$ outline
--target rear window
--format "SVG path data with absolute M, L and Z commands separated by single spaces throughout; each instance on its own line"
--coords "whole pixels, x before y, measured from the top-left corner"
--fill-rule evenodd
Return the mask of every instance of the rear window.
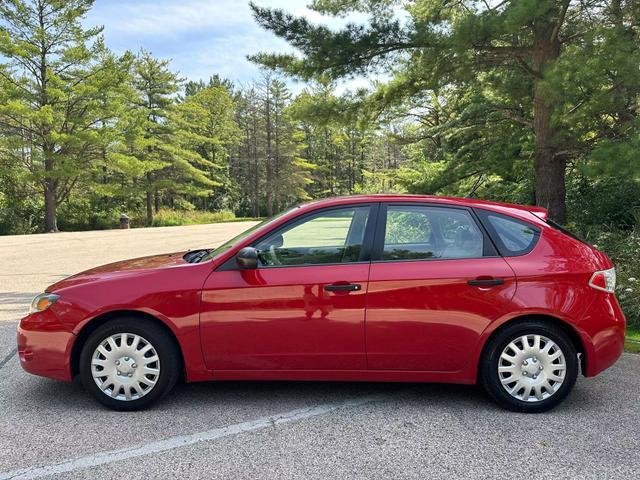
M 479 214 L 497 246 L 500 253 L 504 256 L 514 256 L 523 255 L 531 251 L 535 246 L 540 235 L 540 229 L 529 223 L 508 216 L 486 211 L 479 212 Z

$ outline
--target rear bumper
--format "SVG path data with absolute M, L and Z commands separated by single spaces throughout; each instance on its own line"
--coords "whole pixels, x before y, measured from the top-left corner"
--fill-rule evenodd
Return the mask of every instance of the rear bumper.
M 597 375 L 614 364 L 620 357 L 624 349 L 624 342 L 626 326 L 626 319 L 614 294 L 603 293 L 601 298 L 595 300 L 578 326 L 585 350 L 585 361 L 584 376 L 589 377 Z
M 57 320 L 53 313 L 47 311 L 24 317 L 20 322 L 17 333 L 17 347 L 20 364 L 25 371 L 32 374 L 70 382 L 72 378 L 70 360 L 73 343 L 75 339 L 75 335 L 64 328 Z

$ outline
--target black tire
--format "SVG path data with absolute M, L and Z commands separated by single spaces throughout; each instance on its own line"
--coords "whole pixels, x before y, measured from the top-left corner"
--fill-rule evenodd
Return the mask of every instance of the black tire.
M 489 340 L 482 357 L 479 372 L 479 378 L 481 383 L 490 396 L 501 406 L 512 411 L 528 413 L 538 413 L 547 411 L 553 408 L 563 401 L 571 391 L 576 381 L 578 370 L 578 362 L 576 349 L 570 338 L 563 330 L 552 324 L 544 321 L 527 320 L 510 325 L 494 334 Z M 564 356 L 566 364 L 565 378 L 556 392 L 548 397 L 538 401 L 528 402 L 514 397 L 503 387 L 498 371 L 501 354 L 510 343 L 524 335 L 541 335 L 553 341 L 560 349 Z M 522 396 L 526 395 L 523 390 Z
M 82 349 L 79 361 L 79 372 L 83 386 L 102 404 L 112 409 L 122 411 L 130 411 L 144 409 L 160 399 L 170 391 L 178 380 L 181 370 L 181 356 L 173 338 L 160 326 L 150 320 L 136 317 L 118 317 L 97 328 L 87 339 Z M 120 333 L 127 333 L 139 335 L 149 342 L 156 351 L 159 359 L 160 370 L 154 386 L 141 397 L 133 400 L 121 400 L 113 398 L 102 391 L 93 379 L 91 368 L 92 356 L 98 346 L 109 337 Z

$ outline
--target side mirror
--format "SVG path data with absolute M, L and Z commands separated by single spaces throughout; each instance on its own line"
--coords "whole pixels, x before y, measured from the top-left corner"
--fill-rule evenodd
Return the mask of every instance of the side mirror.
M 238 265 L 241 269 L 256 269 L 258 265 L 258 252 L 255 248 L 251 247 L 245 247 L 239 251 L 236 255 L 236 261 Z

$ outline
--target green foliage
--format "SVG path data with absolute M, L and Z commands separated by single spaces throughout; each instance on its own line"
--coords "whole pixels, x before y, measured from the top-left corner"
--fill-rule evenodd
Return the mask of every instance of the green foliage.
M 87 196 L 75 198 L 71 201 L 67 202 L 60 207 L 59 212 L 59 228 L 63 231 L 75 231 L 98 230 L 118 228 L 120 214 L 119 210 L 103 204 L 96 199 L 92 199 Z
M 271 74 L 265 73 L 261 81 L 238 94 L 238 124 L 242 132 L 236 158 L 232 160 L 230 168 L 232 173 L 238 182 L 239 190 L 238 213 L 255 217 L 263 215 L 270 216 L 294 203 L 309 199 L 308 187 L 313 181 L 310 177 L 310 173 L 314 168 L 314 164 L 302 155 L 304 136 L 295 124 L 291 108 L 291 95 L 285 84 Z
M 292 103 L 290 111 L 304 134 L 305 144 L 303 152 L 306 159 L 315 166 L 312 172 L 313 182 L 309 187 L 312 197 L 318 197 L 359 193 L 387 192 L 395 189 L 395 176 L 392 171 L 399 166 L 403 158 L 391 132 L 382 128 L 376 128 L 376 124 L 353 108 L 354 101 L 358 101 L 357 97 L 337 97 L 334 92 L 334 86 L 329 82 L 321 81 L 301 93 Z
M 279 10 L 251 5 L 257 22 L 297 49 L 300 55 L 257 54 L 252 60 L 301 79 L 334 79 L 383 70 L 393 76 L 363 103 L 365 111 L 417 113 L 415 124 L 405 131 L 408 142 L 419 141 L 423 148 L 412 150 L 415 171 L 428 170 L 424 163 L 442 162 L 441 176 L 427 180 L 414 175 L 419 182 L 408 187 L 413 191 L 439 191 L 473 176 L 480 183 L 497 175 L 509 183 L 532 179 L 529 198 L 549 209 L 551 217 L 565 221 L 565 169 L 579 163 L 589 163 L 595 170 L 624 172 L 637 178 L 639 169 L 637 160 L 638 134 L 637 108 L 640 95 L 640 23 L 636 3 L 617 0 L 590 2 L 539 0 L 509 0 L 501 2 L 418 0 L 403 3 L 409 19 L 398 19 L 388 7 L 396 3 L 379 0 L 318 0 L 312 5 L 321 12 L 338 16 L 353 11 L 369 13 L 370 21 L 363 25 L 350 23 L 340 30 L 333 30 Z
M 616 295 L 625 314 L 630 329 L 640 330 L 640 273 L 640 226 L 636 226 L 633 230 L 623 230 L 595 228 L 589 231 L 586 240 L 609 255 L 616 265 L 617 280 Z
M 572 224 L 585 236 L 590 229 L 605 226 L 615 230 L 627 230 L 632 229 L 634 225 L 640 225 L 638 214 L 640 213 L 640 183 L 629 178 L 613 177 L 593 177 L 581 176 L 571 181 L 568 191 L 569 217 Z
M 15 234 L 27 234 L 39 232 L 40 226 L 40 219 L 42 215 L 42 206 L 37 199 L 27 195 L 23 196 L 20 192 L 11 191 L 11 187 L 3 185 L 0 189 L 0 235 Z M 17 192 L 19 196 L 15 196 Z
M 177 139 L 183 149 L 194 151 L 199 157 L 193 157 L 193 165 L 207 176 L 209 189 L 203 197 L 205 208 L 227 208 L 233 205 L 234 186 L 230 177 L 229 160 L 231 149 L 238 141 L 240 133 L 235 120 L 234 102 L 228 90 L 222 86 L 211 86 L 202 88 L 196 93 L 187 97 L 185 101 L 178 105 L 172 120 L 178 131 Z
M 417 215 L 413 212 L 391 211 L 389 217 L 387 229 L 385 233 L 385 244 L 397 244 L 424 243 L 428 242 L 431 234 L 431 227 L 427 215 Z
M 156 227 L 163 226 L 175 226 L 184 225 L 205 224 L 232 221 L 236 219 L 235 214 L 227 210 L 223 210 L 215 212 L 211 212 L 191 210 L 181 210 L 161 209 L 155 214 L 152 226 Z M 134 224 L 142 224 L 143 219 L 134 217 Z
M 203 139 L 203 135 L 198 136 L 198 125 L 192 123 L 198 115 L 207 113 L 203 107 L 197 110 L 200 105 L 196 99 L 206 95 L 206 90 L 184 102 L 181 110 L 176 108 L 175 98 L 180 88 L 180 79 L 168 67 L 168 61 L 155 59 L 147 51 L 141 51 L 133 66 L 129 103 L 129 109 L 120 119 L 122 129 L 114 149 L 107 154 L 108 160 L 104 167 L 121 178 L 116 190 L 109 193 L 130 196 L 143 194 L 146 207 L 146 224 L 153 224 L 153 215 L 162 197 L 169 196 L 175 201 L 184 196 L 196 197 L 209 195 L 211 188 L 222 184 L 215 178 L 216 165 L 202 149 L 216 143 L 217 138 Z M 217 111 L 202 120 L 211 122 Z
M 126 54 L 117 58 L 106 49 L 100 36 L 101 27 L 84 28 L 81 21 L 93 4 L 93 0 L 64 1 L 60 0 L 6 0 L 0 2 L 0 56 L 7 62 L 0 66 L 0 130 L 5 139 L 5 154 L 13 165 L 22 165 L 29 176 L 26 180 L 37 186 L 45 199 L 45 230 L 56 230 L 56 210 L 58 205 L 65 202 L 74 188 L 84 181 L 92 161 L 100 156 L 108 139 L 108 125 L 118 114 L 118 101 L 121 87 L 126 84 L 127 68 L 131 58 Z

